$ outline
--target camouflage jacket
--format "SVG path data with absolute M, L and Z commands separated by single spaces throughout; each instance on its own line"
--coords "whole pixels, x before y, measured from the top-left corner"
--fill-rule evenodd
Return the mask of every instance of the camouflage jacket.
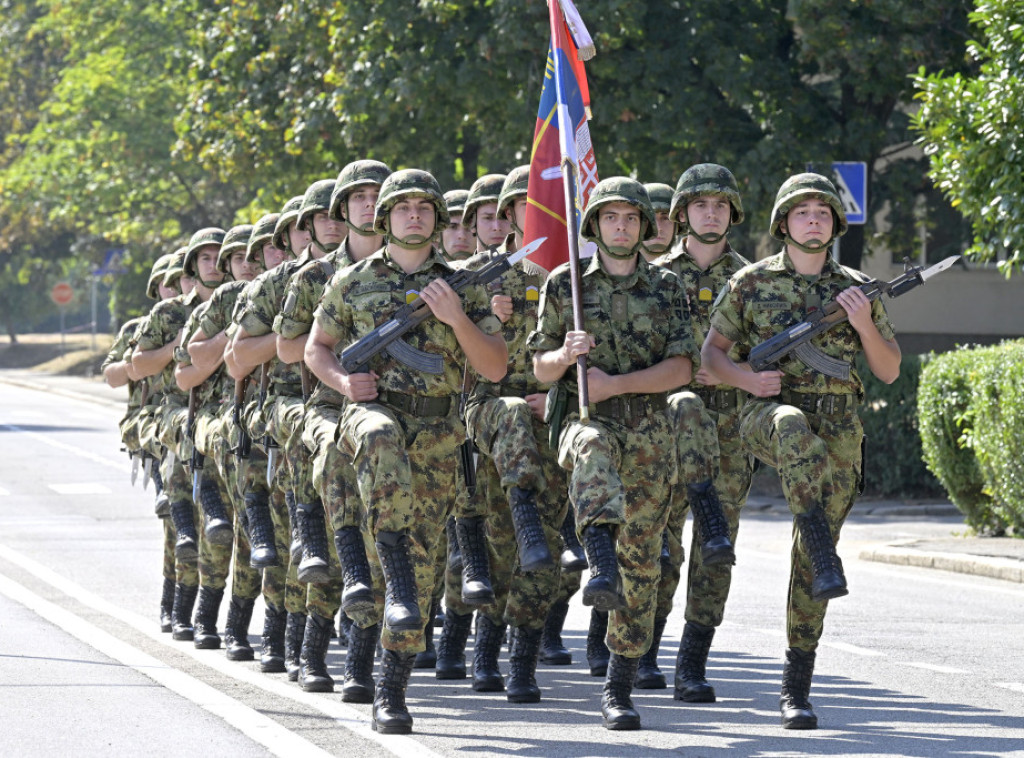
M 435 279 L 450 276 L 454 271 L 435 247 L 416 272 L 407 275 L 384 248 L 362 261 L 337 272 L 329 282 L 314 316 L 323 331 L 339 341 L 339 348 L 344 348 L 386 321 L 400 308 L 415 298 L 421 289 Z M 380 390 L 423 396 L 451 396 L 460 393 L 464 354 L 452 329 L 432 316 L 406 333 L 403 338 L 412 348 L 442 356 L 443 362 L 442 374 L 429 374 L 402 364 L 384 350 L 370 361 L 370 369 L 379 375 L 378 386 Z M 489 298 L 482 287 L 469 287 L 461 293 L 464 309 L 468 317 L 487 334 L 500 333 L 500 322 L 490 313 Z
M 805 319 L 812 310 L 828 304 L 843 290 L 867 282 L 868 278 L 860 272 L 840 265 L 829 254 L 819 277 L 808 277 L 797 273 L 788 254 L 783 252 L 743 268 L 730 279 L 728 287 L 720 293 L 712 309 L 711 324 L 718 333 L 736 344 L 744 360 L 751 348 Z M 855 371 L 851 371 L 849 380 L 836 379 L 814 371 L 793 356 L 777 367 L 784 373 L 783 389 L 820 394 L 855 394 L 863 398 L 863 383 Z M 862 349 L 858 333 L 846 322 L 813 339 L 812 343 L 830 357 L 851 362 Z M 891 340 L 895 333 L 880 299 L 872 302 L 872 318 L 882 337 Z
M 191 313 L 202 302 L 197 290 L 187 295 L 181 295 L 157 303 L 150 312 L 137 332 L 135 350 L 140 351 L 159 349 L 177 338 L 179 332 L 185 325 Z M 187 394 L 179 388 L 174 377 L 175 361 L 173 358 L 159 375 L 159 387 L 164 396 L 166 402 L 177 405 L 187 404 Z M 151 383 L 151 393 L 158 384 Z M 150 377 L 151 381 L 157 378 Z
M 100 368 L 101 373 L 109 366 L 114 363 L 125 360 L 126 356 L 130 357 L 133 350 L 132 343 L 138 328 L 145 317 L 138 317 L 129 320 L 122 325 L 116 338 Z M 128 384 L 129 396 L 127 410 L 129 414 L 141 406 L 142 387 L 143 383 L 129 379 Z
M 696 361 L 697 347 L 691 332 L 683 287 L 677 276 L 663 268 L 650 264 L 640 255 L 634 273 L 626 277 L 613 277 L 605 271 L 599 255 L 595 255 L 581 277 L 584 330 L 594 338 L 596 345 L 588 354 L 588 366 L 599 368 L 611 375 L 622 375 L 651 367 L 671 357 L 682 356 Z M 537 327 L 528 337 L 527 347 L 534 352 L 557 350 L 563 346 L 565 334 L 574 329 L 569 264 L 563 264 L 554 270 L 543 285 L 539 304 L 540 314 Z M 572 390 L 576 392 L 575 365 L 567 370 L 565 377 Z

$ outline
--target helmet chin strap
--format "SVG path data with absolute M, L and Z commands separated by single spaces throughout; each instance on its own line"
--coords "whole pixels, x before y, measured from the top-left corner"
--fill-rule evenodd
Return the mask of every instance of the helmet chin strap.
M 640 234 L 639 233 L 640 240 L 632 247 L 628 248 L 620 246 L 609 246 L 603 241 L 599 228 L 597 228 L 594 240 L 600 250 L 604 252 L 612 258 L 619 260 L 628 260 L 637 256 L 644 246 L 643 240 L 649 227 L 649 223 L 645 220 L 642 220 Z M 596 222 L 592 222 L 591 230 L 597 227 Z
M 200 277 L 197 270 L 195 278 L 196 281 L 208 289 L 214 290 L 225 282 L 226 276 L 216 280 L 208 281 Z
M 660 255 L 667 251 L 670 245 L 664 244 L 659 243 L 657 244 L 643 244 L 646 251 L 652 254 L 656 255 Z
M 783 240 L 786 245 L 790 245 L 803 252 L 809 254 L 817 254 L 827 252 L 830 248 L 835 236 L 824 242 L 816 240 L 812 240 L 807 243 L 801 243 L 792 238 L 787 231 Z
M 378 234 L 373 228 L 373 222 L 371 222 L 362 226 L 358 226 L 349 222 L 349 220 L 345 217 L 344 222 L 347 228 L 359 236 L 368 237 L 378 236 Z
M 715 233 L 701 234 L 697 232 L 689 221 L 688 212 L 688 205 L 684 210 L 686 218 L 685 226 L 687 229 L 687 235 L 692 236 L 697 240 L 706 245 L 714 245 L 722 241 L 728 235 L 731 224 L 731 216 L 725 232 L 721 233 Z
M 309 231 L 311 239 L 312 244 L 316 246 L 322 253 L 327 254 L 332 252 L 333 248 L 330 249 L 324 246 L 318 239 L 315 232 L 315 228 L 313 226 L 311 222 Z
M 401 248 L 411 250 L 419 249 L 423 247 L 432 240 L 434 235 L 427 236 L 419 234 L 412 234 L 403 238 L 399 238 L 391 232 L 389 219 L 385 218 L 384 223 L 386 232 L 384 236 L 388 243 L 392 243 Z M 436 227 L 437 214 L 435 209 L 435 225 Z

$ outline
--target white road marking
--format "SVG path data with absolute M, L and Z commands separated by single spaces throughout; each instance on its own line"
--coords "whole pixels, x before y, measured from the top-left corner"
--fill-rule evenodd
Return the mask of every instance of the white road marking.
M 59 494 L 66 495 L 84 495 L 111 494 L 111 490 L 103 485 L 95 483 L 67 483 L 65 484 L 52 484 L 46 485 L 51 489 Z
M 952 667 L 916 662 L 896 662 L 902 665 L 923 669 L 940 673 L 955 674 L 969 674 L 967 670 Z
M 995 686 L 1013 691 L 1018 692 L 1024 693 L 1024 683 L 1014 682 L 1001 682 L 1003 683 L 996 682 Z
M 842 642 L 838 642 L 823 640 L 819 642 L 819 645 L 849 653 L 866 657 L 885 657 L 884 653 L 869 649 Z
M 117 606 L 8 546 L 0 544 L 0 557 L 14 563 L 54 588 L 88 607 L 117 619 L 153 640 L 179 653 L 184 654 L 226 676 L 303 705 L 335 720 L 336 724 L 377 745 L 385 751 L 406 758 L 441 758 L 441 754 L 434 752 L 411 737 L 400 735 L 379 735 L 372 729 L 371 720 L 358 710 L 338 701 L 303 692 L 292 683 L 277 681 L 257 671 L 227 660 L 225 656 L 211 656 L 208 651 L 202 651 L 169 639 L 169 635 L 160 633 L 151 619 L 145 618 Z M 117 640 L 119 646 L 128 647 L 127 643 Z
M 46 445 L 72 454 L 91 461 L 114 469 L 126 474 L 130 474 L 131 467 L 129 462 L 117 461 L 97 455 L 81 448 L 60 441 L 39 433 L 24 429 L 14 424 L 0 424 L 3 428 L 26 435 Z
M 330 754 L 303 738 L 293 733 L 268 717 L 215 689 L 129 645 L 70 612 L 38 596 L 20 584 L 0 574 L 0 592 L 105 655 L 133 669 L 222 719 L 245 735 L 279 756 L 305 755 L 326 757 Z

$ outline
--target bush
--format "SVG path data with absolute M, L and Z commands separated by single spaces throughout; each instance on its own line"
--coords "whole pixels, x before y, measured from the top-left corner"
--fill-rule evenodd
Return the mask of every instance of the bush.
M 1010 525 L 1020 534 L 1024 513 L 1024 490 L 1019 453 L 1023 436 L 1021 420 L 1024 391 L 1021 364 L 1024 359 L 1024 342 L 1018 341 L 987 348 L 965 349 L 932 357 L 923 371 L 918 392 L 918 406 L 922 447 L 927 465 L 943 485 L 951 499 L 964 514 L 969 525 L 980 533 L 1003 534 Z
M 887 384 L 874 377 L 862 355 L 858 358 L 857 370 L 865 385 L 866 403 L 859 411 L 868 443 L 865 452 L 865 494 L 876 496 L 899 497 L 931 497 L 943 495 L 942 485 L 928 470 L 924 462 L 918 419 L 918 386 L 922 368 L 922 357 L 917 355 L 905 355 L 902 360 L 900 376 L 893 384 Z

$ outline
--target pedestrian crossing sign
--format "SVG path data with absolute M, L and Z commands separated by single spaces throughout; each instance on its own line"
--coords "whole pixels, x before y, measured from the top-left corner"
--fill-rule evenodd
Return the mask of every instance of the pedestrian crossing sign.
M 848 224 L 865 224 L 867 209 L 867 171 L 865 162 L 834 162 L 832 165 L 836 188 L 839 194 Z

